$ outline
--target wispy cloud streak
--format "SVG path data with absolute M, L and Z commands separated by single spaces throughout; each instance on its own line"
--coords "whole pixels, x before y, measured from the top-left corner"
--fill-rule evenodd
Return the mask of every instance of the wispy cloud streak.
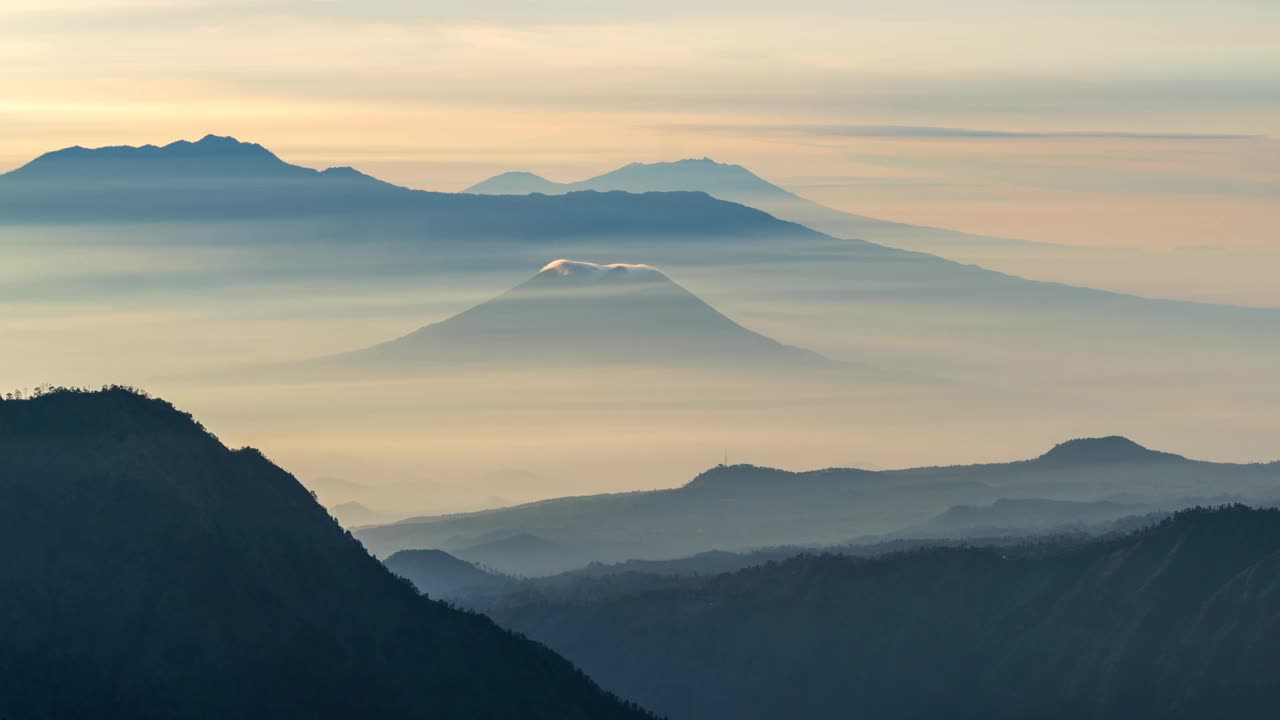
M 1245 141 L 1267 139 L 1264 135 L 1217 133 L 1143 132 L 1100 130 L 1028 131 L 957 128 L 953 127 L 908 125 L 838 125 L 816 124 L 742 125 L 681 125 L 681 129 L 714 132 L 737 131 L 782 133 L 837 137 L 912 139 L 935 139 L 1018 140 L 1023 139 L 1082 140 L 1183 141 Z

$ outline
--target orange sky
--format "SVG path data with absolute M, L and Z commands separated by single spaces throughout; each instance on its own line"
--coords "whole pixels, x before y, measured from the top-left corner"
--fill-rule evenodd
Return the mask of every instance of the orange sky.
M 458 190 L 502 170 L 529 169 L 559 180 L 579 179 L 630 162 L 706 156 L 746 165 L 763 176 L 832 206 L 877 216 L 999 235 L 1076 244 L 1164 248 L 1186 245 L 1277 248 L 1280 205 L 1280 5 L 1256 0 L 1036 3 L 978 0 L 962 8 L 935 0 L 905 0 L 889 10 L 864 0 L 777 3 L 764 0 L 632 3 L 574 0 L 413 3 L 406 0 L 47 0 L 41 3 L 0 3 L 0 170 L 16 166 L 45 150 L 71 145 L 162 143 L 216 132 L 262 143 L 290 161 L 315 166 L 350 164 L 389 180 L 416 187 Z

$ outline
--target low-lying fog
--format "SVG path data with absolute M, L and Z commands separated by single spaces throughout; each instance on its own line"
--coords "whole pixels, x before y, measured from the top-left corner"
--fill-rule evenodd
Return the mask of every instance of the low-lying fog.
M 0 233 L 7 261 L 0 271 L 0 376 L 4 386 L 137 384 L 191 412 L 230 445 L 253 444 L 316 490 L 327 503 L 358 501 L 382 518 L 463 510 L 564 495 L 675 486 L 722 459 L 796 469 L 830 466 L 898 467 L 1031 458 L 1067 437 L 1123 434 L 1154 448 L 1222 461 L 1275 460 L 1280 384 L 1274 374 L 1280 339 L 1255 330 L 1276 325 L 1267 310 L 1247 317 L 1178 311 L 1190 320 L 1171 322 L 1163 311 L 1025 305 L 977 298 L 971 304 L 866 276 L 845 278 L 822 258 L 777 263 L 747 254 L 685 263 L 642 248 L 522 248 L 497 255 L 488 248 L 406 258 L 374 245 L 291 246 L 248 242 L 269 227 L 155 226 L 94 228 L 4 228 Z M 525 367 L 516 356 L 500 367 L 433 369 L 419 377 L 354 379 L 293 384 L 255 381 L 239 370 L 368 347 L 454 315 L 527 279 L 547 261 L 569 254 L 589 261 L 651 262 L 725 315 L 758 333 L 869 368 L 837 379 L 800 370 L 747 373 L 610 366 Z

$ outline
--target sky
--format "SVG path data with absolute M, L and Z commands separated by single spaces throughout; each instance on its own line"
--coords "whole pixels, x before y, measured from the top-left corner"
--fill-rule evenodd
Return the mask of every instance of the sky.
M 742 165 L 824 204 L 869 215 L 1008 237 L 1107 247 L 1280 249 L 1280 19 L 1275 0 L 975 1 L 962 4 L 937 0 L 866 1 L 656 0 L 455 1 L 365 0 L 0 0 L 0 171 L 17 166 L 46 150 L 72 145 L 162 143 L 214 133 L 262 143 L 290 162 L 312 166 L 353 165 L 390 181 L 422 189 L 459 190 L 503 170 L 531 170 L 556 180 L 576 180 L 631 162 L 708 156 Z

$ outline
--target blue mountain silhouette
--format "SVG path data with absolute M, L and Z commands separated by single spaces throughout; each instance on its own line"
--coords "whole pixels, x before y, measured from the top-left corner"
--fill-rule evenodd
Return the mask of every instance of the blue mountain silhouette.
M 487 364 L 513 364 L 520 367 L 549 363 L 583 366 L 605 363 L 733 368 L 837 368 L 842 366 L 808 350 L 785 345 L 739 325 L 653 267 L 633 264 L 602 265 L 561 259 L 550 263 L 527 281 L 497 297 L 447 319 L 378 346 L 315 362 L 314 368 L 359 372 L 375 370 L 418 371 L 442 365 L 460 365 L 470 368 Z

